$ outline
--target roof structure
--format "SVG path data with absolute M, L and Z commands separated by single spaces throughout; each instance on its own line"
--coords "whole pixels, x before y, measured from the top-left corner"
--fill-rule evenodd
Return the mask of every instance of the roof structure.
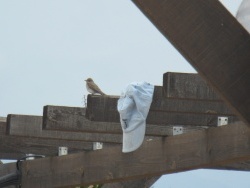
M 218 1 L 196 0 L 164 1 L 132 0 L 138 7 L 195 68 L 199 74 L 176 73 L 164 73 L 162 86 L 155 86 L 153 101 L 147 119 L 145 142 L 137 151 L 125 154 L 121 152 L 122 136 L 122 130 L 119 123 L 119 115 L 116 108 L 118 96 L 99 96 L 89 95 L 87 99 L 87 108 L 55 106 L 45 106 L 43 116 L 36 116 L 11 114 L 6 118 L 0 118 L 0 159 L 18 159 L 29 154 L 46 155 L 43 159 L 30 160 L 21 162 L 19 167 L 22 175 L 20 181 L 23 187 L 69 187 L 94 184 L 105 184 L 104 187 L 149 187 L 163 174 L 173 173 L 200 168 L 240 170 L 249 170 L 250 152 L 250 132 L 249 128 L 250 120 L 250 63 L 250 35 Z M 0 165 L 0 177 L 16 171 L 15 163 Z M 68 147 L 68 155 L 58 156 L 58 150 L 60 146 Z M 99 150 L 93 150 L 93 145 L 96 141 L 103 143 L 103 148 Z M 176 134 L 176 128 L 180 128 L 180 132 Z

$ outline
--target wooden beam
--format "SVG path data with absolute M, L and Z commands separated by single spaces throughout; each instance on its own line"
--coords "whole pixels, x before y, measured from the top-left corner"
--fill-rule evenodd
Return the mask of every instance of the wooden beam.
M 149 124 L 168 125 L 182 125 L 205 126 L 217 126 L 217 116 L 229 116 L 229 124 L 239 120 L 232 113 L 222 101 L 214 101 L 192 100 L 184 100 L 167 98 L 163 98 L 157 95 L 154 95 L 153 99 L 146 122 Z M 92 121 L 111 122 L 119 122 L 119 114 L 117 110 L 117 104 L 118 96 L 100 96 L 88 95 L 87 103 L 88 105 L 86 111 L 86 117 Z M 57 110 L 54 111 L 49 114 L 44 114 L 45 117 L 57 117 L 61 118 L 61 113 Z M 66 108 L 63 112 L 67 112 Z
M 5 135 L 6 131 L 6 122 L 0 122 L 0 159 L 2 159 L 15 160 L 20 158 L 26 156 L 26 154 L 36 154 L 48 156 L 57 156 L 58 154 L 58 147 L 62 146 L 67 147 L 68 147 L 68 152 L 70 153 L 74 153 L 86 150 L 92 150 L 93 148 L 93 144 L 80 141 L 68 141 L 62 140 L 48 139 L 29 137 L 24 137 Z M 106 146 L 105 144 L 104 147 Z
M 142 146 L 134 152 L 122 154 L 120 147 L 115 147 L 104 150 L 100 150 L 93 152 L 87 152 L 58 157 L 52 157 L 30 161 L 26 161 L 22 163 L 22 185 L 25 187 L 66 187 L 99 183 L 105 183 L 119 181 L 124 181 L 132 179 L 157 176 L 163 174 L 171 173 L 200 168 L 210 167 L 244 161 L 250 160 L 250 130 L 245 125 L 237 124 L 208 129 L 205 131 L 198 131 L 186 134 L 165 138 L 158 140 L 144 142 Z
M 158 177 L 154 177 L 152 178 L 144 178 L 140 180 L 135 180 L 123 182 L 113 183 L 104 184 L 102 187 L 103 188 L 135 188 L 142 187 L 147 188 L 151 187 L 153 183 L 157 181 L 160 178 Z M 0 177 L 4 176 L 8 174 L 14 173 L 16 170 L 16 163 L 10 163 L 6 164 L 0 164 Z M 9 186 L 5 188 L 16 188 L 16 186 Z
M 3 150 L 0 152 L 0 159 L 3 160 L 16 160 L 26 156 L 25 154 L 21 153 L 14 152 L 10 152 Z
M 153 96 L 153 100 L 149 111 L 154 111 L 177 112 L 206 114 L 208 110 L 217 112 L 217 114 L 221 114 L 234 115 L 229 108 L 225 105 L 223 101 L 219 100 L 214 101 L 213 95 L 211 89 L 204 84 L 204 85 L 198 82 L 193 81 L 196 79 L 202 81 L 200 77 L 196 74 L 178 73 L 168 73 L 164 75 L 164 82 L 166 82 L 166 75 L 174 75 L 170 78 L 177 78 L 169 84 L 165 83 L 163 87 L 159 86 L 155 86 L 155 91 Z M 87 113 L 91 114 L 93 110 L 101 109 L 99 116 L 109 113 L 115 113 L 116 119 L 119 119 L 119 115 L 117 111 L 117 102 L 120 96 L 106 96 L 88 95 L 87 108 Z M 187 80 L 185 81 L 179 79 L 183 77 Z M 189 86 L 193 84 L 193 87 L 189 87 Z M 168 96 L 170 98 L 164 98 Z M 189 100 L 183 100 L 187 98 Z M 190 77 L 193 78 L 195 79 L 190 79 Z M 166 87 L 172 87 L 170 88 Z M 164 93 L 164 95 L 161 94 Z
M 213 104 L 221 104 L 214 101 L 220 101 L 222 100 L 206 82 L 197 74 L 187 73 L 182 73 L 168 72 L 163 75 L 163 91 L 164 97 L 176 99 L 183 99 L 200 100 L 204 100 L 213 101 L 212 105 Z M 226 108 L 227 112 L 233 113 L 228 110 L 228 109 L 226 105 L 222 107 Z
M 250 52 L 250 35 L 218 0 L 161 0 L 154 1 L 150 0 L 132 0 L 137 6 L 151 21 L 161 32 L 179 51 L 199 73 L 227 103 L 240 118 L 250 125 L 250 96 Z
M 83 109 L 81 108 L 74 107 L 52 106 L 45 106 L 44 109 L 43 128 L 47 130 L 53 130 L 81 132 L 101 133 L 112 134 L 122 134 L 122 131 L 120 123 L 106 122 L 99 122 L 91 121 L 85 118 L 85 117 L 82 113 L 78 113 Z M 173 126 L 162 125 L 157 125 L 147 124 L 146 131 L 146 135 L 151 136 L 166 136 L 173 135 Z M 208 127 L 204 126 L 184 126 L 183 129 L 184 133 L 204 129 Z
M 228 164 L 221 166 L 213 167 L 213 169 L 224 170 L 228 170 L 241 171 L 245 171 L 249 172 L 250 170 L 250 161 L 245 161 L 241 162 L 232 164 Z
M 121 143 L 122 141 L 122 136 L 120 135 L 114 134 L 110 134 L 104 135 L 106 134 L 92 133 L 74 132 L 58 131 L 46 130 L 42 130 L 42 117 L 38 116 L 16 115 L 10 114 L 12 115 L 8 115 L 7 122 L 8 131 L 7 129 L 9 135 L 18 136 L 32 137 L 41 138 L 46 139 L 44 138 L 55 139 L 60 139 L 66 141 L 79 141 L 98 142 L 117 143 Z

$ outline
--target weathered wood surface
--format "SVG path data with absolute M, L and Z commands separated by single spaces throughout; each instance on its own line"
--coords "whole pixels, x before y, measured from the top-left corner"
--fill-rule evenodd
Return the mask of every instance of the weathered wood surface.
M 59 157 L 52 157 L 30 161 L 26 161 L 22 163 L 22 185 L 26 187 L 67 187 L 81 185 L 86 185 L 98 183 L 105 183 L 119 181 L 124 181 L 132 179 L 157 176 L 161 174 L 171 173 L 200 168 L 205 168 L 250 160 L 250 131 L 245 125 L 239 124 L 207 129 L 204 131 L 198 131 L 186 134 L 161 139 L 152 141 L 144 142 L 140 148 L 134 152 L 123 154 L 120 147 L 108 148 L 104 150 L 100 150 L 93 152 L 85 152 Z
M 14 152 L 10 152 L 3 150 L 0 152 L 0 159 L 3 160 L 14 160 L 19 159 L 25 156 L 25 154 L 21 153 Z
M 12 115 L 8 115 L 7 122 L 8 130 L 7 130 L 9 135 L 21 136 L 30 137 L 43 138 L 56 139 L 60 139 L 66 141 L 77 141 L 98 142 L 118 143 L 122 143 L 122 135 L 112 134 L 89 133 L 79 132 L 58 131 L 48 130 L 42 130 L 42 117 L 38 116 L 16 115 L 10 114 Z
M 78 131 L 85 132 L 91 132 L 115 134 L 122 134 L 122 131 L 120 123 L 106 122 L 97 122 L 86 119 L 84 115 L 80 113 L 74 113 L 77 111 L 81 111 L 82 108 L 73 107 L 53 106 L 45 106 L 44 109 L 43 128 L 49 130 L 71 131 L 80 132 Z M 147 124 L 146 131 L 146 135 L 153 136 L 168 136 L 173 135 L 173 126 L 162 125 L 157 125 Z M 184 126 L 183 129 L 184 133 L 198 130 L 208 128 L 205 126 Z
M 0 177 L 4 176 L 8 174 L 10 174 L 16 172 L 16 163 L 10 163 L 6 164 L 0 164 Z M 11 186 L 3 187 L 6 188 L 15 188 L 17 187 L 13 185 Z
M 212 101 L 190 100 L 184 100 L 174 99 L 162 98 L 158 95 L 154 95 L 153 99 L 146 122 L 149 124 L 168 125 L 182 125 L 205 126 L 217 126 L 217 116 L 229 116 L 229 124 L 239 120 L 237 117 L 233 115 L 223 102 L 219 101 Z M 87 107 L 86 112 L 86 117 L 92 121 L 113 122 L 119 122 L 119 114 L 117 110 L 117 103 L 118 97 L 110 96 L 100 96 L 88 95 Z
M 172 91 L 175 92 L 180 92 L 181 94 L 177 94 L 175 98 L 165 98 L 162 94 L 164 89 L 160 86 L 155 86 L 155 90 L 152 103 L 150 107 L 150 111 L 155 111 L 178 112 L 201 113 L 206 113 L 208 110 L 217 112 L 219 114 L 224 114 L 233 115 L 230 109 L 225 105 L 223 101 L 216 101 L 196 100 L 200 98 L 192 98 L 192 100 L 184 100 L 185 94 L 181 93 L 187 93 L 189 96 L 187 89 L 183 86 L 178 87 L 178 91 Z M 101 109 L 100 114 L 111 113 L 117 113 L 117 102 L 120 96 L 106 96 L 88 95 L 88 100 L 87 113 L 92 113 L 92 109 L 93 110 Z M 209 92 L 201 89 L 200 94 L 196 94 L 201 96 L 203 92 L 205 93 Z M 190 89 L 190 93 L 196 89 Z M 119 119 L 119 114 L 116 115 Z M 188 76 L 189 74 L 182 74 Z M 90 116 L 91 119 L 91 115 Z
M 36 154 L 48 156 L 57 156 L 58 154 L 58 147 L 63 146 L 68 147 L 68 152 L 70 153 L 74 153 L 86 150 L 92 150 L 93 146 L 93 144 L 80 141 L 71 141 L 59 140 L 44 138 L 24 137 L 5 135 L 6 131 L 6 122 L 0 122 L 0 159 L 10 159 L 8 160 L 14 159 L 12 160 L 18 159 L 25 156 L 27 154 Z
M 155 1 L 149 0 L 132 0 L 137 6 L 161 32 L 179 51 L 199 73 L 227 103 L 236 114 L 243 119 L 246 123 L 250 124 L 250 96 L 249 98 L 250 90 L 250 35 L 226 9 L 218 0 L 167 0 L 159 0 Z
M 163 91 L 164 97 L 171 98 L 180 99 L 184 99 L 205 100 L 209 100 L 209 101 L 213 100 L 220 101 L 222 100 L 214 91 L 198 74 L 184 73 L 178 73 L 168 72 L 163 75 Z M 219 103 L 214 103 L 217 104 Z
M 241 162 L 232 164 L 227 164 L 222 166 L 214 167 L 213 168 L 213 169 L 226 170 L 242 171 L 246 171 L 249 172 L 250 170 L 250 161 L 245 161 Z

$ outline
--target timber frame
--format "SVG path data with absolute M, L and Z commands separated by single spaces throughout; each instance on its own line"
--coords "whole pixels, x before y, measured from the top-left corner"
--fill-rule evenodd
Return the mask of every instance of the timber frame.
M 153 100 L 147 119 L 146 136 L 143 144 L 138 150 L 125 154 L 121 152 L 122 132 L 119 122 L 119 115 L 115 107 L 119 96 L 97 96 L 89 95 L 87 101 L 87 108 L 55 106 L 44 106 L 43 116 L 37 116 L 9 114 L 7 118 L 0 118 L 0 159 L 18 159 L 29 154 L 45 155 L 45 158 L 20 162 L 21 180 L 21 186 L 25 188 L 61 187 L 86 186 L 92 184 L 104 184 L 104 187 L 150 187 L 161 175 L 202 168 L 233 170 L 250 170 L 249 162 L 250 158 L 250 67 L 250 35 L 222 5 L 219 1 L 215 0 L 132 0 L 135 4 L 151 21 L 159 30 L 193 66 L 199 74 L 175 73 L 168 72 L 163 75 L 163 86 L 155 86 Z M 0 165 L 0 177 L 16 171 L 15 163 Z M 57 156 L 59 146 L 69 147 L 69 154 L 64 156 Z M 218 117 L 228 117 L 228 125 L 218 127 Z M 93 142 L 103 142 L 103 149 L 93 151 Z M 183 134 L 173 135 L 174 126 L 182 126 Z

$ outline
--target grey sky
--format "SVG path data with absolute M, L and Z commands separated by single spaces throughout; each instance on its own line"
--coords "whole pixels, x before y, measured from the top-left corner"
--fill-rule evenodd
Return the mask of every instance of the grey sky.
M 43 105 L 83 106 L 82 99 L 87 93 L 83 80 L 91 76 L 104 92 L 111 95 L 119 95 L 124 86 L 133 81 L 146 81 L 156 85 L 162 85 L 162 75 L 166 72 L 196 72 L 177 51 L 148 20 L 131 1 L 125 0 L 39 0 L 0 0 L 0 66 L 1 70 L 0 79 L 1 90 L 0 95 L 0 117 L 9 114 L 21 114 L 42 115 Z M 234 172 L 228 176 L 222 176 L 221 182 L 216 185 L 219 175 L 228 173 L 203 170 L 165 176 L 155 184 L 155 188 L 165 188 L 202 187 L 194 182 L 206 182 L 206 187 L 222 187 L 231 188 L 234 182 L 239 182 L 241 188 L 249 187 L 248 181 L 249 173 Z M 234 16 L 241 0 L 223 0 L 221 1 Z M 239 175 L 239 180 L 231 178 Z M 178 179 L 182 180 L 184 184 L 181 185 Z

